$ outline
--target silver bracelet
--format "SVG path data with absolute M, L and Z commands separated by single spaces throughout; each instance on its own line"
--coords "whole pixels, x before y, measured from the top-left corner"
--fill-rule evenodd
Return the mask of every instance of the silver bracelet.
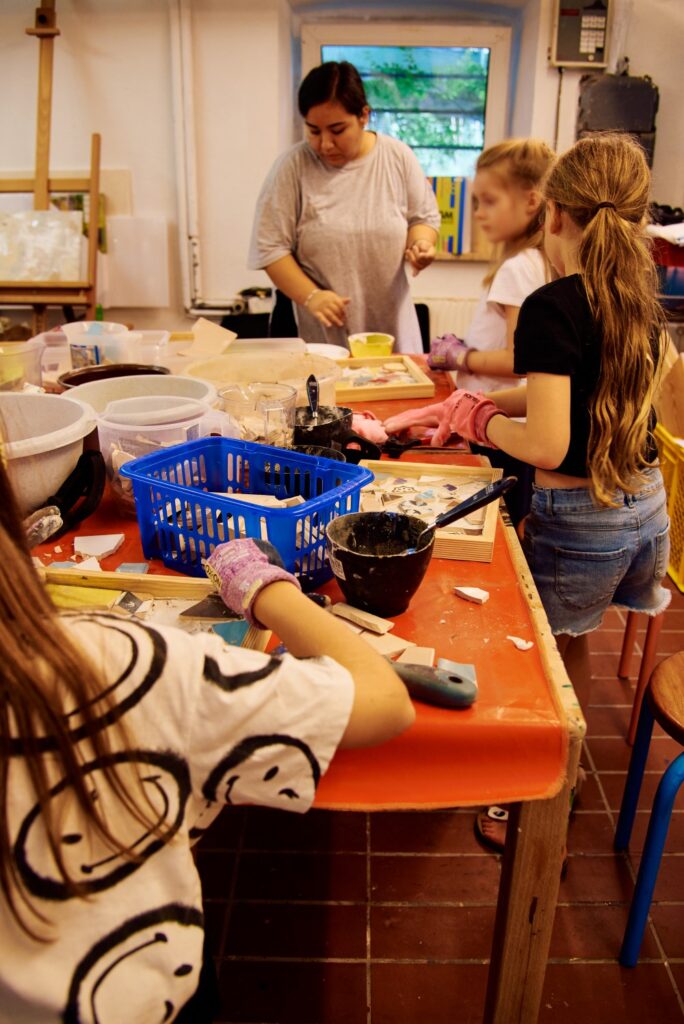
M 314 288 L 309 294 L 305 300 L 302 304 L 303 308 L 307 308 L 310 301 L 316 294 L 320 292 L 320 289 Z

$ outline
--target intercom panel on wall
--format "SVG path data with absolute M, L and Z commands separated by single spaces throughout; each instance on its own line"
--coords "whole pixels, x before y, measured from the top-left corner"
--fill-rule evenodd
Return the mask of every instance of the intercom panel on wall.
M 607 41 L 611 12 L 611 0 L 554 0 L 555 4 L 553 29 L 550 52 L 550 63 L 554 66 L 560 66 L 568 68 L 603 68 L 607 66 Z

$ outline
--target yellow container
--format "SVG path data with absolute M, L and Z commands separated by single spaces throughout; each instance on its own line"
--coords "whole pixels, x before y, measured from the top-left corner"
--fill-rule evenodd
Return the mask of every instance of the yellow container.
M 671 523 L 670 534 L 671 549 L 668 573 L 680 591 L 684 591 L 684 444 L 675 439 L 659 422 L 655 429 L 655 435 L 659 450 L 661 467 L 668 499 L 668 511 Z
M 356 358 L 389 356 L 392 352 L 395 339 L 392 335 L 378 332 L 367 332 L 350 335 L 348 339 L 352 356 Z

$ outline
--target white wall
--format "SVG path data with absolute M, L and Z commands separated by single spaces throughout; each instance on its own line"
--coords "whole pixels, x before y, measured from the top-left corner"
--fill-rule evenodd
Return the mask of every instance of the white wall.
M 170 225 L 171 303 L 169 310 L 117 310 L 114 319 L 126 318 L 140 327 L 187 327 L 181 295 L 169 5 L 166 0 L 58 0 L 58 24 L 62 33 L 55 43 L 51 161 L 52 173 L 87 170 L 90 133 L 100 131 L 103 142 L 103 168 L 128 172 L 119 176 L 118 211 L 166 217 Z M 246 271 L 245 257 L 256 193 L 271 162 L 292 138 L 293 57 L 298 23 L 307 5 L 287 0 L 191 0 L 191 18 L 195 28 L 193 57 L 201 101 L 196 110 L 196 157 L 200 163 L 207 148 L 222 154 L 209 185 L 214 210 L 218 195 L 225 217 L 208 219 L 208 195 L 199 197 L 200 228 L 208 246 L 225 245 L 225 260 L 202 285 L 206 295 L 232 295 L 247 285 L 267 282 L 264 274 Z M 679 89 L 684 3 L 680 0 L 613 0 L 623 16 L 625 47 L 634 74 L 650 74 L 661 91 L 654 169 L 654 197 L 658 202 L 681 205 L 684 200 L 684 176 Z M 33 23 L 36 0 L 2 0 L 0 11 L 0 133 L 0 174 L 29 173 L 34 165 L 38 42 L 24 32 Z M 532 134 L 554 143 L 559 74 L 547 65 L 553 0 L 508 0 L 520 26 L 517 89 L 510 122 L 513 134 Z M 413 282 L 415 295 L 476 294 L 485 267 L 467 264 L 435 264 Z M 560 150 L 573 142 L 580 71 L 564 72 L 557 137 Z M 442 4 L 436 14 L 464 12 L 462 20 L 487 4 Z M 203 88 L 209 68 L 219 88 Z M 126 183 L 129 179 L 131 209 L 126 211 Z M 413 4 L 401 8 L 404 17 L 418 8 Z

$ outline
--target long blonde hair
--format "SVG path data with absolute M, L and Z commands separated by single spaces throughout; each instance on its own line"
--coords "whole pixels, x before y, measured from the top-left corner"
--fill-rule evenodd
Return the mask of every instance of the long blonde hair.
M 34 569 L 2 453 L 2 433 L 0 429 L 0 648 L 3 652 L 0 667 L 0 891 L 19 926 L 34 939 L 45 939 L 35 928 L 50 921 L 33 904 L 24 887 L 15 862 L 9 814 L 11 765 L 20 757 L 42 813 L 48 845 L 66 891 L 73 896 L 83 896 L 83 887 L 69 874 L 61 849 L 59 827 L 49 799 L 55 771 L 70 784 L 84 818 L 114 850 L 136 861 L 138 856 L 117 838 L 99 808 L 82 768 L 88 756 L 102 758 L 104 776 L 117 800 L 137 820 L 159 834 L 151 807 L 141 787 L 132 793 L 112 757 L 112 739 L 118 734 L 117 750 L 130 745 L 120 722 L 109 729 L 99 728 L 92 708 L 96 701 L 101 715 L 116 719 L 116 705 L 98 671 L 73 644 Z M 63 708 L 79 707 L 80 731 L 89 745 L 75 743 Z
M 594 497 L 601 505 L 613 506 L 616 488 L 633 494 L 641 483 L 647 463 L 644 457 L 660 355 L 652 350 L 660 335 L 664 317 L 656 298 L 657 274 L 644 226 L 648 214 L 650 174 L 642 148 L 635 139 L 620 133 L 597 133 L 583 138 L 558 159 L 544 186 L 545 197 L 554 201 L 583 232 L 576 255 L 591 310 L 602 338 L 600 378 L 592 399 L 588 463 Z
M 526 190 L 541 189 L 542 182 L 554 160 L 554 153 L 542 139 L 507 139 L 484 150 L 477 161 L 476 171 L 489 170 L 495 173 L 505 188 L 516 187 Z M 501 245 L 496 258 L 483 279 L 483 286 L 489 285 L 503 262 L 507 259 L 528 248 L 538 249 L 544 257 L 548 279 L 551 275 L 551 269 L 543 251 L 543 205 L 540 200 L 539 207 L 520 236 Z

